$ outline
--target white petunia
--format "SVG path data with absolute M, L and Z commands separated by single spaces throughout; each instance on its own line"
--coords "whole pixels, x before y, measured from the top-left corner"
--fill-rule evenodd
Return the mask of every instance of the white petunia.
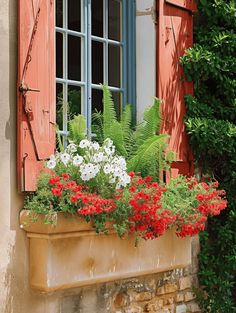
M 104 149 L 105 153 L 109 156 L 112 156 L 113 155 L 115 151 L 115 147 L 113 146 L 109 147 L 105 147 Z
M 110 184 L 114 184 L 116 181 L 115 177 L 111 177 L 109 181 Z
M 123 157 L 119 157 L 118 159 L 118 163 L 117 161 L 119 167 L 123 170 L 126 170 L 126 162 L 124 158 Z
M 106 147 L 110 148 L 111 146 L 112 148 L 113 142 L 110 138 L 106 138 L 108 139 L 105 139 L 104 143 Z
M 81 141 L 80 142 L 79 147 L 83 149 L 84 148 L 90 147 L 91 143 L 89 140 L 85 139 Z
M 104 161 L 104 156 L 103 152 L 99 152 L 99 153 L 94 154 L 93 158 L 92 158 L 94 162 L 99 163 Z
M 55 159 L 50 159 L 47 163 L 47 168 L 51 169 L 55 168 L 56 164 L 56 163 Z
M 119 182 L 121 186 L 125 187 L 129 184 L 131 180 L 129 175 L 125 172 L 123 172 L 121 176 L 119 178 Z
M 67 165 L 70 159 L 70 155 L 69 154 L 65 152 L 66 153 L 61 154 L 60 157 L 61 160 L 64 165 Z
M 83 157 L 77 154 L 78 155 L 74 156 L 73 160 L 73 164 L 74 166 L 78 166 L 82 164 L 84 160 L 83 161 Z
M 90 175 L 87 173 L 82 173 L 81 175 L 81 179 L 84 181 L 86 181 L 90 180 Z
M 114 172 L 113 173 L 115 177 L 119 177 L 122 173 L 122 169 L 120 167 L 116 166 L 114 169 Z
M 107 174 L 111 173 L 112 172 L 112 168 L 111 165 L 107 164 L 105 164 L 105 166 L 103 168 L 104 173 Z
M 99 150 L 100 146 L 97 142 L 93 142 L 92 145 L 91 145 L 94 150 L 97 151 Z
M 70 153 L 73 153 L 77 151 L 77 145 L 73 143 L 71 143 L 67 146 L 66 150 Z
M 84 180 L 88 180 L 95 177 L 99 171 L 99 166 L 95 165 L 91 164 L 93 163 L 87 163 L 89 164 L 84 164 L 80 167 L 81 177 Z

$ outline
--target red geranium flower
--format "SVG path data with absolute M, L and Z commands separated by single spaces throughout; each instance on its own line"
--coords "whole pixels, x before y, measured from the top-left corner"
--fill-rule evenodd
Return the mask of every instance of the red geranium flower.
M 70 176 L 69 175 L 68 173 L 63 173 L 62 176 L 64 180 L 68 180 Z

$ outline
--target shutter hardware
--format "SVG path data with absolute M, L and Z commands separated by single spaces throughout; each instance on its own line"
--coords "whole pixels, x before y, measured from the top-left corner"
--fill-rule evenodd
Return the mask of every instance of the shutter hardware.
M 25 94 L 29 91 L 36 92 L 40 92 L 40 90 L 35 88 L 32 88 L 27 85 L 23 83 L 21 83 L 21 85 L 19 87 L 19 91 L 23 93 L 24 94 Z

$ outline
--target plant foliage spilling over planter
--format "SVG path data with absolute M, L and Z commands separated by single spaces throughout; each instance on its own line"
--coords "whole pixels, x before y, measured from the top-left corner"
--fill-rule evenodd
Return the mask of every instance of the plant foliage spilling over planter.
M 102 146 L 95 142 L 83 139 L 78 146 L 72 142 L 63 152 L 52 156 L 47 165 L 52 172 L 48 174 L 44 173 L 39 181 L 38 189 L 36 193 L 28 197 L 24 208 L 46 215 L 46 222 L 53 223 L 56 212 L 64 212 L 81 216 L 87 221 L 92 221 L 98 233 L 105 231 L 105 223 L 110 220 L 118 234 L 121 238 L 125 233 L 136 233 L 138 238 L 153 239 L 160 236 L 169 228 L 177 226 L 177 235 L 183 237 L 197 234 L 199 230 L 203 230 L 208 216 L 218 215 L 226 206 L 226 200 L 220 197 L 225 195 L 223 190 L 216 190 L 218 182 L 207 183 L 197 183 L 196 179 L 179 176 L 168 184 L 154 182 L 151 176 L 143 177 L 132 172 L 127 173 L 126 159 L 115 154 L 115 147 L 111 139 L 106 139 Z M 78 149 L 83 152 L 78 155 Z

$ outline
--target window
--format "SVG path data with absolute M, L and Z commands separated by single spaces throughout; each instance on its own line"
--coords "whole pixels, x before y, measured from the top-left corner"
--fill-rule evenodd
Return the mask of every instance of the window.
M 91 115 L 94 110 L 102 111 L 102 96 L 101 83 L 105 83 L 108 86 L 112 93 L 117 113 L 119 115 L 124 104 L 129 103 L 135 104 L 135 38 L 135 1 L 131 0 L 56 0 L 56 85 L 57 107 L 57 123 L 63 135 L 67 136 L 67 126 L 69 117 L 75 114 L 82 114 L 86 117 L 88 132 L 91 128 Z

